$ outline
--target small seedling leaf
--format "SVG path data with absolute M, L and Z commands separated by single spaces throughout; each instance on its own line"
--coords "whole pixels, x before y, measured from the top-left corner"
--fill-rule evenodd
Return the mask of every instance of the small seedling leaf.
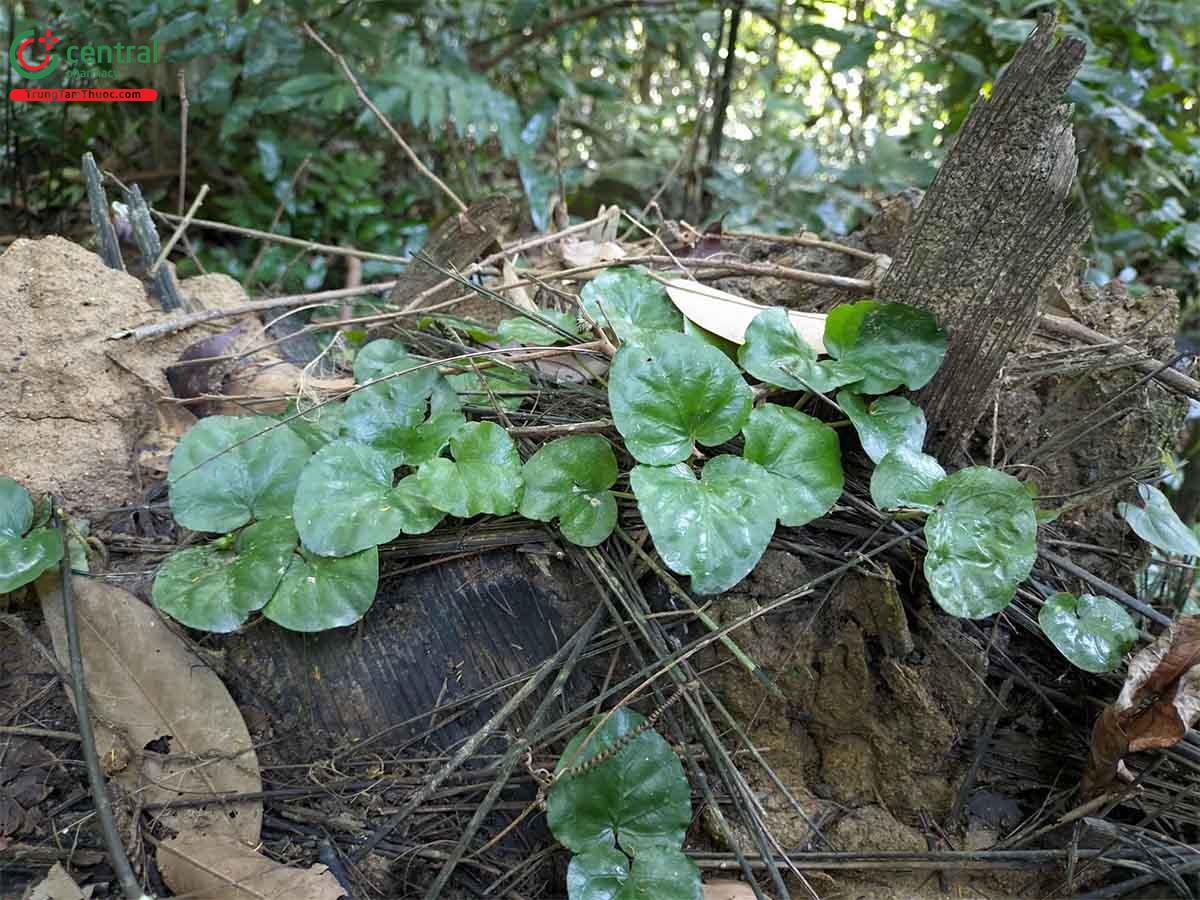
M 640 511 L 663 561 L 673 571 L 692 576 L 692 590 L 702 594 L 720 593 L 734 586 L 754 568 L 773 535 L 779 509 L 775 479 L 760 465 L 738 457 L 723 455 L 708 461 L 699 480 L 685 464 L 663 467 L 637 465 L 629 475 Z
M 743 432 L 745 439 L 744 458 L 764 468 L 769 474 L 778 502 L 780 524 L 799 527 L 825 514 L 841 496 L 844 481 L 839 440 L 834 429 L 814 418 L 787 407 L 767 403 L 753 410 Z
M 879 462 L 872 474 L 870 484 L 871 497 L 876 506 L 882 509 L 908 508 L 929 512 L 937 502 L 936 488 L 946 476 L 945 471 L 935 458 L 906 445 L 901 445 L 888 452 Z
M 614 421 L 632 455 L 640 462 L 652 465 L 666 465 L 688 459 L 697 443 L 707 446 L 719 445 L 736 435 L 748 419 L 752 403 L 752 392 L 733 363 L 721 351 L 690 335 L 664 333 L 651 336 L 643 344 L 623 346 L 616 355 L 610 372 L 609 399 Z
M 496 332 L 501 343 L 534 346 L 551 346 L 568 343 L 567 337 L 547 326 L 525 316 L 520 316 L 501 321 Z M 575 316 L 569 313 L 552 310 L 540 309 L 536 311 L 539 316 L 552 322 L 571 334 L 577 334 L 577 321 Z
M 854 384 L 853 389 L 864 394 L 884 394 L 902 385 L 914 390 L 927 384 L 941 364 L 946 352 L 946 336 L 930 312 L 898 303 L 875 304 L 862 315 L 861 303 L 851 305 L 860 308 L 847 311 L 836 318 L 837 308 L 831 313 L 826 325 L 826 350 L 844 364 L 863 370 L 863 379 Z
M 350 625 L 359 620 L 373 603 L 378 582 L 378 547 L 371 547 L 356 554 L 339 558 L 312 556 L 302 549 L 295 553 L 273 597 L 263 610 L 265 617 L 290 630 L 312 632 Z
M 546 522 L 558 517 L 563 536 L 572 543 L 582 546 L 597 546 L 610 535 L 617 521 L 617 504 L 609 488 L 616 482 L 618 474 L 616 457 L 609 442 L 597 435 L 574 435 L 551 441 L 539 449 L 525 464 L 523 470 L 525 489 L 520 508 L 521 516 Z
M 1043 631 L 1059 651 L 1074 665 L 1088 672 L 1101 673 L 1112 671 L 1119 666 L 1124 655 L 1138 638 L 1138 630 L 1129 614 L 1120 604 L 1109 598 L 1086 594 L 1078 597 L 1061 591 L 1048 599 L 1040 610 L 1038 620 Z

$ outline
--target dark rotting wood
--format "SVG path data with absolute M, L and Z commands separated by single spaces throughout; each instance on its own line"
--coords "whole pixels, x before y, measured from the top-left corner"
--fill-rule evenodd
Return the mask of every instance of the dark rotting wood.
M 129 217 L 134 237 L 142 257 L 144 269 L 148 274 L 162 250 L 157 230 L 151 218 L 151 212 L 143 196 L 139 186 L 135 184 L 126 191 L 126 201 L 129 207 Z M 169 265 L 163 264 L 150 280 L 149 291 L 158 302 L 163 311 L 170 312 L 181 309 L 185 305 L 172 269 Z
M 1054 44 L 1055 19 L 1047 13 L 996 83 L 989 98 L 977 101 L 918 209 L 912 226 L 903 238 L 878 293 L 880 300 L 916 305 L 934 313 L 950 338 L 947 356 L 936 378 L 916 395 L 930 422 L 932 452 L 952 450 L 964 441 L 993 399 L 996 382 L 1010 351 L 1024 343 L 1036 325 L 1040 295 L 1051 280 L 1068 275 L 1071 257 L 1088 232 L 1088 214 L 1066 200 L 1078 168 L 1068 106 L 1062 96 L 1084 59 L 1085 43 L 1072 37 Z
M 96 241 L 97 251 L 103 262 L 110 268 L 122 272 L 126 271 L 116 232 L 110 217 L 107 196 L 102 183 L 102 176 L 91 152 L 83 154 L 81 167 L 88 195 L 90 219 L 96 231 Z

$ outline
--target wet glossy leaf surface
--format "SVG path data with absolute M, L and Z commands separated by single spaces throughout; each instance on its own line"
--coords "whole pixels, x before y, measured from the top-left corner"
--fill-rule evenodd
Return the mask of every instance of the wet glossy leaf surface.
M 378 583 L 378 548 L 372 547 L 353 555 L 340 558 L 317 557 L 301 550 L 295 553 L 274 595 L 263 611 L 263 616 L 290 630 L 312 632 L 350 625 L 359 620 L 373 603 Z
M 1077 597 L 1068 593 L 1060 592 L 1047 599 L 1039 613 L 1038 620 L 1042 630 L 1060 652 L 1074 665 L 1088 672 L 1100 673 L 1112 671 L 1119 666 L 1124 655 L 1138 638 L 1138 630 L 1131 617 L 1121 605 L 1109 598 L 1086 594 Z
M 930 313 L 902 304 L 888 303 L 872 306 L 863 316 L 861 303 L 834 319 L 832 344 L 830 340 L 830 320 L 827 320 L 826 349 L 844 364 L 863 370 L 863 378 L 852 386 L 855 391 L 867 394 L 884 394 L 902 385 L 914 390 L 927 384 L 940 365 L 946 353 L 946 337 Z
M 461 426 L 450 440 L 450 451 L 454 459 L 438 458 L 424 464 L 418 469 L 416 485 L 434 508 L 465 519 L 483 513 L 506 515 L 516 510 L 520 502 L 523 484 L 520 458 L 512 439 L 503 428 L 491 422 L 471 422 Z
M 947 474 L 936 459 L 907 445 L 901 445 L 888 452 L 879 462 L 871 474 L 870 489 L 872 500 L 879 509 L 909 508 L 929 511 L 937 502 L 936 488 Z
M 672 571 L 692 576 L 692 590 L 704 594 L 726 591 L 753 570 L 773 535 L 779 508 L 774 479 L 763 467 L 742 458 L 725 455 L 707 461 L 699 480 L 684 463 L 669 467 L 635 466 L 629 477 L 641 513 L 661 558 Z
M 61 535 L 56 528 L 38 527 L 25 534 L 34 521 L 34 509 L 32 499 L 28 492 L 13 479 L 0 476 L 0 594 L 4 594 L 33 581 L 45 571 L 61 561 L 63 553 Z
M 616 458 L 608 441 L 598 435 L 575 435 L 554 440 L 541 447 L 525 464 L 523 470 L 525 489 L 519 512 L 522 516 L 540 521 L 550 521 L 558 517 L 563 536 L 579 546 L 596 546 L 608 537 L 617 522 L 617 504 L 609 488 L 615 483 L 618 473 Z
M 632 862 L 619 849 L 599 848 L 574 856 L 568 868 L 567 888 L 569 900 L 700 900 L 702 893 L 700 874 L 696 864 L 679 850 L 671 847 L 653 847 L 640 852 Z
M 784 309 L 776 307 L 765 310 L 757 315 L 746 330 L 745 341 L 738 353 L 739 362 L 746 371 L 761 381 L 792 390 L 809 390 L 819 393 L 826 393 L 841 385 L 857 381 L 865 375 L 862 370 L 835 360 L 818 361 L 817 352 L 800 337 Z
M 1139 484 L 1138 491 L 1145 507 L 1129 503 L 1118 503 L 1118 511 L 1138 536 L 1155 547 L 1165 552 L 1191 556 L 1200 556 L 1200 540 L 1178 517 L 1166 496 L 1158 489 L 1150 485 Z
M 924 442 L 926 430 L 926 421 L 922 410 L 904 398 L 892 396 L 878 398 L 868 406 L 860 395 L 843 389 L 836 397 L 837 404 L 847 415 L 858 434 L 864 450 L 874 463 L 878 463 L 891 451 L 903 446 L 919 452 Z
M 767 403 L 753 410 L 743 432 L 745 439 L 744 458 L 765 468 L 770 475 L 778 502 L 780 523 L 789 526 L 801 526 L 828 512 L 842 493 L 844 480 L 838 437 L 834 429 L 814 418 L 787 407 Z
M 622 347 L 617 353 L 610 372 L 609 399 L 614 421 L 625 440 L 628 451 L 641 463 L 664 465 L 688 459 L 696 443 L 711 447 L 733 438 L 744 425 L 751 410 L 752 392 L 733 363 L 717 349 L 688 335 L 663 333 L 652 337 L 643 344 Z
M 934 598 L 948 613 L 967 618 L 983 618 L 1006 608 L 1020 583 L 1028 576 L 1036 556 L 1036 520 L 1032 499 L 1018 479 L 987 467 L 971 467 L 949 475 L 938 489 L 942 501 L 927 519 L 924 530 L 928 551 L 923 568 Z
M 601 326 L 612 331 L 622 343 L 644 340 L 657 332 L 681 332 L 683 328 L 683 317 L 668 298 L 665 288 L 642 269 L 634 268 L 607 269 L 584 286 L 580 294 L 584 306 L 590 316 Z

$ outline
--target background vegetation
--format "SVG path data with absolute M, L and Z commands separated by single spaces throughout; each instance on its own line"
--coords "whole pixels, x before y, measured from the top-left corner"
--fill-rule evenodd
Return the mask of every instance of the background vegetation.
M 278 231 L 397 254 L 413 248 L 448 209 L 361 106 L 329 57 L 299 30 L 305 18 L 350 61 L 369 92 L 427 162 L 461 195 L 473 199 L 498 191 L 527 199 L 529 229 L 548 227 L 555 198 L 565 193 L 572 216 L 610 202 L 640 209 L 654 196 L 665 215 L 700 223 L 723 217 L 727 227 L 845 233 L 891 191 L 926 185 L 975 97 L 987 91 L 1039 12 L 1055 4 L 1009 0 L 836 0 L 832 2 L 673 0 L 401 0 L 397 2 L 250 3 L 245 0 L 72 1 L 9 4 L 3 12 L 4 30 L 32 20 L 78 42 L 159 41 L 169 65 L 119 70 L 123 83 L 157 86 L 162 95 L 155 105 L 14 104 L 6 100 L 0 195 L 8 208 L 1 234 L 86 233 L 77 163 L 87 148 L 124 181 L 140 181 L 153 203 L 173 211 L 179 206 L 180 102 L 176 71 L 185 73 L 188 99 L 187 200 L 205 182 L 213 188 L 201 215 L 261 229 L 279 216 Z M 1062 31 L 1087 38 L 1089 57 L 1071 90 L 1081 162 L 1079 198 L 1092 211 L 1091 277 L 1176 287 L 1188 298 L 1200 283 L 1200 109 L 1200 18 L 1192 0 L 1066 0 L 1056 6 Z M 323 259 L 272 246 L 252 269 L 253 290 L 339 287 L 346 270 Z M 247 278 L 255 248 L 193 231 L 205 266 Z M 380 276 L 387 265 L 367 262 L 362 277 Z

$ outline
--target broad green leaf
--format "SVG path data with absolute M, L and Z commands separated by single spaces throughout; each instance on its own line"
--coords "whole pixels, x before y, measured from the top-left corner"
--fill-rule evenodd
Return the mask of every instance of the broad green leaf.
M 716 348 L 684 334 L 663 333 L 651 336 L 643 343 L 626 345 L 617 352 L 610 371 L 609 399 L 615 425 L 624 437 L 629 451 L 639 462 L 658 466 L 683 461 L 690 456 L 696 443 L 712 447 L 733 438 L 749 418 L 753 394 L 734 364 Z
M 702 594 L 719 593 L 734 586 L 754 568 L 771 539 L 780 510 L 775 481 L 763 467 L 742 458 L 722 454 L 706 463 L 701 478 L 697 479 L 685 463 L 663 468 L 638 464 L 629 476 L 641 513 L 660 556 L 671 570 L 692 576 L 692 590 Z
M 699 869 L 691 859 L 674 847 L 654 846 L 638 853 L 632 863 L 621 851 L 610 848 L 596 848 L 572 857 L 567 874 L 568 900 L 697 900 L 702 900 L 703 890 Z
M 356 353 L 354 361 L 354 374 L 356 383 L 362 384 L 383 376 L 411 369 L 430 361 L 411 356 L 403 345 L 392 339 L 376 339 L 364 346 Z M 438 376 L 437 366 L 428 366 L 397 378 L 410 384 L 412 393 L 430 393 Z
M 936 459 L 909 446 L 902 445 L 890 451 L 879 461 L 871 476 L 870 489 L 872 500 L 879 509 L 909 508 L 930 511 L 937 502 L 936 488 L 947 475 Z
M 9 533 L 0 533 L 0 594 L 4 594 L 33 581 L 43 573 L 60 562 L 63 555 L 63 547 L 60 532 L 53 528 L 36 528 L 23 537 Z
M 836 396 L 836 403 L 847 415 L 858 434 L 864 450 L 870 459 L 877 464 L 891 451 L 904 447 L 920 452 L 926 433 L 926 421 L 922 410 L 905 399 L 897 396 L 887 396 L 876 399 L 869 408 L 859 394 L 844 390 Z
M 378 547 L 371 547 L 354 555 L 338 558 L 316 557 L 301 549 L 295 554 L 273 596 L 262 612 L 265 617 L 290 630 L 312 632 L 350 625 L 359 620 L 373 603 L 378 583 Z
M 1039 612 L 1038 621 L 1043 631 L 1055 646 L 1072 664 L 1088 672 L 1101 673 L 1112 671 L 1118 667 L 1125 653 L 1131 648 L 1138 638 L 1138 630 L 1129 614 L 1120 604 L 1109 598 L 1086 594 L 1076 597 L 1070 593 L 1060 592 L 1048 599 Z
M 814 418 L 787 407 L 766 403 L 753 410 L 743 432 L 745 439 L 744 458 L 765 468 L 770 476 L 778 503 L 780 523 L 786 526 L 802 526 L 826 513 L 841 495 L 844 482 L 839 441 L 834 429 Z
M 609 490 L 618 478 L 617 460 L 608 441 L 598 435 L 576 435 L 557 439 L 541 447 L 525 464 L 523 470 L 525 488 L 519 511 L 523 517 L 546 522 L 558 517 L 563 536 L 572 543 L 582 546 L 597 546 L 610 535 L 617 521 L 617 503 Z
M 1036 555 L 1036 518 L 1031 497 L 1014 477 L 986 467 L 972 467 L 950 474 L 938 489 L 942 502 L 928 517 L 924 529 L 928 550 L 923 568 L 933 596 L 942 608 L 953 615 L 969 618 L 984 618 L 1006 608 L 1020 583 L 1030 574 Z
M 0 475 L 0 535 L 21 536 L 28 530 L 33 523 L 34 508 L 31 496 L 17 481 Z
M 493 422 L 471 422 L 461 426 L 450 439 L 450 451 L 454 459 L 436 458 L 424 464 L 418 469 L 416 485 L 434 507 L 462 519 L 485 513 L 505 515 L 516 510 L 520 501 L 523 483 L 520 458 L 512 439 L 503 428 Z
M 291 517 L 274 517 L 252 524 L 238 534 L 235 550 L 224 546 L 224 540 L 177 551 L 165 560 L 157 573 L 153 588 L 153 600 L 156 607 L 184 625 L 205 631 L 222 633 L 234 631 L 244 623 L 249 615 L 267 605 L 290 563 L 298 537 Z
M 826 393 L 841 385 L 859 381 L 864 375 L 863 371 L 836 361 L 818 361 L 816 351 L 800 338 L 785 309 L 774 307 L 759 312 L 746 329 L 745 340 L 738 353 L 739 362 L 744 369 L 760 381 L 792 390 L 809 390 L 819 393 Z
M 343 403 L 328 403 L 315 409 L 309 410 L 294 418 L 300 410 L 294 401 L 288 404 L 280 419 L 291 419 L 287 423 L 287 427 L 300 437 L 309 448 L 311 452 L 315 452 L 337 439 L 342 426 Z
M 715 347 L 736 363 L 739 349 L 739 345 L 723 337 L 705 329 L 689 319 L 685 317 L 683 332 Z
M 683 316 L 671 302 L 664 287 L 641 268 L 617 268 L 606 270 L 584 286 L 580 296 L 586 311 L 600 325 L 611 330 L 621 342 L 635 342 L 644 340 L 658 332 L 681 332 L 683 328 Z
M 533 391 L 533 384 L 523 370 L 488 365 L 477 370 L 450 375 L 448 380 L 464 402 L 471 405 L 491 408 L 494 400 L 502 409 L 513 411 L 518 410 Z
M 395 467 L 388 454 L 365 445 L 343 440 L 326 447 L 313 456 L 301 474 L 295 496 L 294 511 L 296 526 L 304 546 L 313 553 L 324 556 L 345 556 L 391 540 L 401 533 L 418 534 L 429 532 L 444 516 L 424 499 L 411 476 L 393 485 Z
M 548 795 L 546 808 L 547 822 L 555 838 L 575 853 L 616 846 L 635 857 L 654 846 L 680 847 L 691 818 L 690 790 L 680 762 L 668 743 L 651 727 L 632 739 L 614 755 L 584 772 L 561 776 Z M 556 767 L 556 774 L 575 769 L 600 753 L 609 749 L 624 735 L 646 722 L 643 716 L 623 706 L 614 711 L 590 739 L 600 719 L 584 727 L 568 743 Z
M 290 515 L 297 481 L 310 453 L 307 444 L 288 428 L 267 417 L 214 416 L 203 419 L 186 432 L 171 457 L 168 474 L 170 508 L 178 524 L 196 531 L 228 532 L 245 524 L 251 520 Z
M 465 421 L 457 394 L 452 385 L 435 372 L 435 378 L 409 382 L 414 376 L 404 376 L 362 388 L 347 399 L 342 419 L 342 433 L 350 439 L 384 452 L 393 467 L 403 464 L 414 466 L 437 456 L 445 447 L 452 432 Z
M 826 324 L 826 350 L 845 365 L 862 370 L 864 376 L 852 386 L 856 392 L 868 394 L 884 394 L 903 385 L 915 390 L 927 384 L 939 367 L 946 353 L 946 337 L 930 313 L 904 304 L 889 303 L 876 305 L 859 318 L 860 310 L 847 310 L 834 326 L 833 343 L 829 344 L 830 324 Z M 852 306 L 862 307 L 861 303 Z
M 842 357 L 856 343 L 859 331 L 866 316 L 881 305 L 875 300 L 862 300 L 857 302 L 837 305 L 827 314 L 823 342 L 826 352 L 836 358 Z
M 1145 508 L 1129 503 L 1118 503 L 1118 511 L 1138 536 L 1153 546 L 1165 552 L 1191 556 L 1200 556 L 1200 541 L 1178 517 L 1166 496 L 1159 490 L 1151 485 L 1139 484 L 1138 489 L 1139 494 L 1145 504 Z
M 498 324 L 497 335 L 501 343 L 537 346 L 550 346 L 568 343 L 568 338 L 547 326 L 527 317 L 522 316 L 503 320 Z M 577 321 L 575 316 L 569 313 L 540 309 L 536 312 L 540 317 L 549 320 L 572 335 L 577 333 Z

